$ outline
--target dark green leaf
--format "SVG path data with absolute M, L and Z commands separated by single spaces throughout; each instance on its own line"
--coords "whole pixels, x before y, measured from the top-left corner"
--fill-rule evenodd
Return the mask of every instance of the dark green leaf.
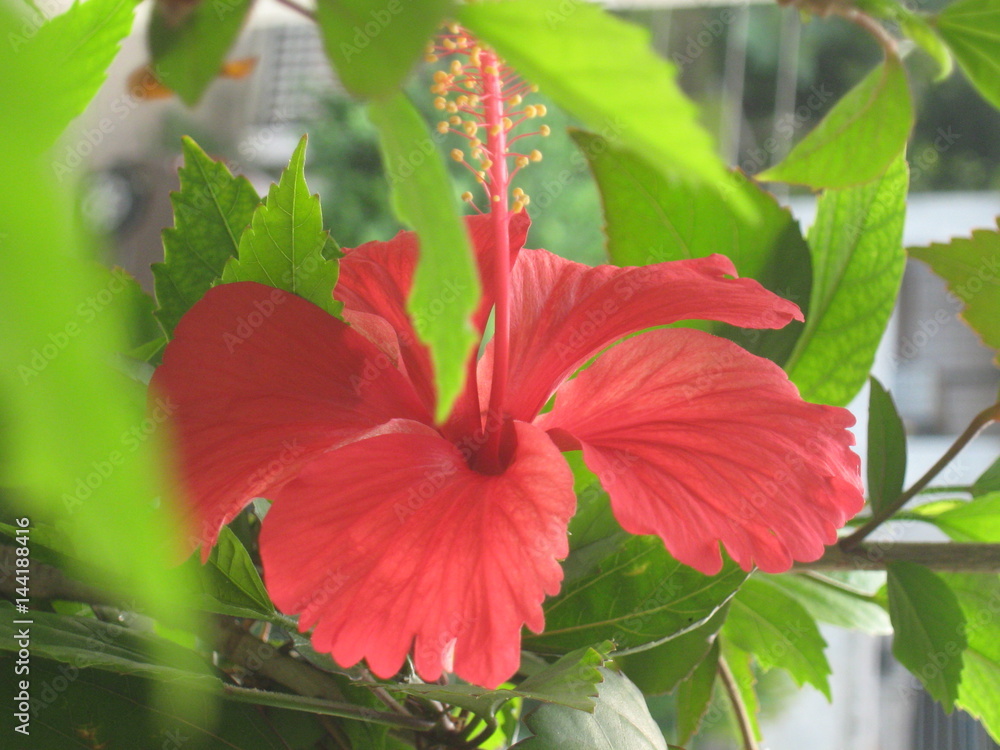
M 785 367 L 805 400 L 842 406 L 850 401 L 867 379 L 875 353 L 895 304 L 905 262 L 902 239 L 907 183 L 907 169 L 904 159 L 899 159 L 880 180 L 857 188 L 826 191 L 819 200 L 817 218 L 808 235 L 813 261 L 813 282 L 808 317 L 803 331 Z
M 210 84 L 219 74 L 226 55 L 236 39 L 254 0 L 202 0 L 202 2 L 185 4 L 171 3 L 155 3 L 148 33 L 153 69 L 159 81 L 178 94 L 185 103 L 192 106 L 198 102 Z
M 790 212 L 739 172 L 728 176 L 725 195 L 707 187 L 686 185 L 663 177 L 662 173 L 624 148 L 600 136 L 582 131 L 571 131 L 574 140 L 588 160 L 600 188 L 604 210 L 608 253 L 615 264 L 626 266 L 702 257 L 721 251 L 733 261 L 740 276 L 754 278 L 774 292 L 799 304 L 807 314 L 811 278 L 811 264 L 808 246 Z M 719 324 L 717 329 L 751 351 L 783 364 L 803 327 L 795 322 L 778 331 L 741 330 Z M 755 210 L 757 222 L 733 211 L 728 195 L 738 195 Z
M 459 8 L 460 21 L 492 46 L 526 79 L 540 86 L 555 102 L 608 139 L 641 156 L 668 177 L 707 185 L 726 196 L 727 174 L 714 152 L 710 137 L 697 123 L 697 111 L 676 84 L 674 67 L 651 51 L 648 32 L 611 16 L 598 7 L 583 3 L 569 4 L 562 0 L 514 0 L 507 2 L 469 4 Z M 740 194 L 729 194 L 732 207 L 749 213 L 750 207 Z
M 599 686 L 599 693 L 593 713 L 551 704 L 542 705 L 523 719 L 535 736 L 513 746 L 517 750 L 552 750 L 556 748 L 572 748 L 576 750 L 667 750 L 667 746 L 658 727 L 650 715 L 642 694 L 626 677 L 609 668 L 600 668 L 604 680 Z
M 947 43 L 963 71 L 984 98 L 1000 110 L 1000 52 L 997 47 L 1000 42 L 1000 8 L 994 0 L 959 0 L 948 5 L 935 19 L 937 30 Z
M 998 459 L 972 484 L 972 494 L 975 496 L 996 492 L 1000 492 L 1000 459 Z
M 870 376 L 867 470 L 869 501 L 874 512 L 878 513 L 899 497 L 903 489 L 906 465 L 906 438 L 904 426 L 891 396 L 876 378 Z
M 227 261 L 222 277 L 223 282 L 253 281 L 296 294 L 337 316 L 342 306 L 332 295 L 340 271 L 337 260 L 328 260 L 323 253 L 327 247 L 328 235 L 323 229 L 319 196 L 309 194 L 304 175 L 305 154 L 307 138 L 303 137 L 278 183 L 271 186 L 266 202 L 254 211 L 250 226 L 240 237 L 238 256 Z
M 963 306 L 962 316 L 980 337 L 985 345 L 995 350 L 1000 350 L 1000 232 L 993 230 L 975 230 L 970 238 L 955 238 L 946 244 L 937 243 L 921 248 L 908 248 L 909 255 L 930 265 L 933 271 L 946 281 L 952 302 Z
M 228 527 L 224 527 L 205 565 L 201 565 L 193 558 L 189 564 L 198 565 L 198 575 L 202 589 L 200 605 L 205 610 L 237 617 L 264 618 L 274 614 L 275 610 L 249 555 L 234 533 Z
M 813 130 L 798 143 L 783 161 L 758 176 L 760 181 L 774 181 L 805 185 L 815 188 L 847 188 L 867 183 L 883 176 L 904 151 L 913 122 L 913 108 L 904 68 L 898 58 L 890 57 L 843 97 Z
M 479 300 L 478 275 L 469 243 L 445 167 L 423 120 L 405 96 L 398 94 L 388 100 L 370 105 L 370 117 L 379 130 L 384 163 L 389 170 L 395 208 L 399 218 L 415 229 L 420 239 L 420 256 L 408 304 L 418 335 L 429 346 L 434 366 L 438 398 L 436 416 L 443 421 L 465 380 L 465 361 L 477 339 L 468 319 Z
M 797 600 L 765 579 L 754 577 L 746 581 L 732 601 L 729 614 L 723 629 L 726 638 L 741 649 L 752 654 L 764 669 L 778 667 L 788 671 L 799 685 L 810 683 L 830 698 L 828 676 L 831 671 L 824 652 L 826 645 L 812 616 Z
M 322 0 L 317 3 L 317 18 L 324 37 L 326 53 L 335 66 L 340 80 L 350 93 L 362 96 L 386 96 L 398 89 L 423 52 L 438 26 L 453 9 L 453 0 L 423 0 L 419 2 L 403 0 Z
M 962 655 L 963 667 L 956 704 L 981 721 L 995 741 L 1000 741 L 1000 621 L 997 616 L 1000 611 L 1000 577 L 995 574 L 942 574 L 940 576 L 956 596 L 966 621 L 965 634 L 968 645 Z
M 720 650 L 719 642 L 715 639 L 704 659 L 699 663 L 693 673 L 680 686 L 677 693 L 677 737 L 679 742 L 686 743 L 698 730 L 702 719 L 709 707 L 716 679 Z
M 563 653 L 605 639 L 614 641 L 619 649 L 628 649 L 657 643 L 697 628 L 721 608 L 748 575 L 730 560 L 717 576 L 707 576 L 674 560 L 666 551 L 658 538 L 645 536 L 628 536 L 618 548 L 585 574 L 566 581 L 561 594 L 548 600 L 545 605 L 546 631 L 538 635 L 525 635 L 525 648 L 543 653 Z M 567 567 L 573 562 L 574 553 L 566 560 Z
M 965 633 L 966 620 L 957 598 L 942 578 L 923 566 L 907 562 L 894 562 L 888 566 L 888 592 L 890 617 L 894 628 L 893 653 L 900 663 L 919 679 L 933 698 L 939 702 L 950 712 L 958 695 L 963 663 L 962 653 L 968 646 Z
M 170 337 L 180 318 L 222 275 L 226 262 L 238 253 L 240 239 L 261 200 L 246 177 L 234 177 L 224 163 L 211 160 L 192 139 L 185 137 L 182 141 L 185 163 L 179 171 L 180 191 L 171 194 L 175 227 L 163 230 L 164 262 L 152 265 L 158 308 L 155 313 L 165 333 Z
M 766 577 L 767 581 L 791 596 L 816 620 L 845 628 L 859 630 L 875 635 L 891 635 L 892 629 L 888 614 L 872 595 L 817 572 L 804 573 L 790 573 Z

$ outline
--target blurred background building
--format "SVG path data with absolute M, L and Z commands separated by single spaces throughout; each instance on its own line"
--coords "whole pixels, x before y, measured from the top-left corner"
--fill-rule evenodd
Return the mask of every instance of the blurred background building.
M 149 61 L 144 32 L 149 6 L 141 5 L 137 22 L 97 99 L 56 153 L 63 177 L 80 182 L 82 215 L 97 230 L 113 237 L 119 262 L 151 289 L 150 264 L 162 258 L 160 231 L 173 223 L 168 195 L 176 186 L 180 135 L 189 134 L 212 155 L 249 177 L 262 195 L 284 165 L 302 132 L 310 133 L 309 184 L 322 198 L 326 224 L 344 247 L 391 235 L 399 228 L 389 209 L 374 133 L 360 105 L 346 98 L 325 60 L 315 27 L 274 0 L 259 0 L 230 59 L 256 58 L 252 73 L 240 79 L 217 79 L 200 105 L 188 110 L 175 98 L 153 98 L 133 74 Z M 655 47 L 678 66 L 684 90 L 701 104 L 704 124 L 716 135 L 723 158 L 753 174 L 778 161 L 881 56 L 876 43 L 839 18 L 802 24 L 797 13 L 770 3 L 696 3 L 685 0 L 608 0 L 607 6 L 650 29 Z M 996 747 L 973 721 L 959 713 L 946 717 L 890 656 L 889 640 L 825 628 L 833 671 L 833 705 L 810 687 L 796 693 L 774 675 L 761 676 L 765 702 L 764 733 L 769 750 L 977 750 Z M 898 308 L 878 356 L 876 372 L 894 394 L 911 436 L 909 482 L 924 472 L 977 412 L 997 399 L 998 374 L 991 355 L 961 321 L 941 282 L 919 263 L 909 263 Z M 994 226 L 1000 207 L 1000 115 L 979 97 L 959 73 L 934 85 L 930 62 L 915 55 L 910 64 L 919 117 L 910 148 L 913 187 L 905 233 L 906 245 L 922 245 Z M 563 132 L 571 120 L 550 106 L 551 138 L 545 143 L 545 160 L 527 172 L 523 186 L 534 198 L 530 243 L 593 264 L 603 257 L 599 198 L 585 168 L 566 169 L 573 146 Z M 994 431 L 968 448 L 943 480 L 948 484 L 968 484 L 999 454 L 1000 444 Z M 783 192 L 779 195 L 807 227 L 816 208 L 813 196 Z M 718 726 L 710 726 L 692 748 L 710 750 L 736 747 Z M 862 454 L 867 395 L 856 401 Z M 667 727 L 670 723 L 669 698 L 652 705 Z M 431 109 L 418 73 L 414 98 Z M 456 170 L 456 193 L 467 189 L 466 176 Z M 928 530 L 914 528 L 907 538 L 932 538 Z M 920 9 L 933 10 L 942 0 L 927 0 Z

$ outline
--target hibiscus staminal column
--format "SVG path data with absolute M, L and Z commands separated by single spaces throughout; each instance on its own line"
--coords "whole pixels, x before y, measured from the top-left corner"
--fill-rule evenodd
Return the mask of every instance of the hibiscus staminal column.
M 462 149 L 453 149 L 452 157 L 467 167 L 484 189 L 496 253 L 493 278 L 494 318 L 493 362 L 489 404 L 480 442 L 482 446 L 475 459 L 476 468 L 489 474 L 502 471 L 501 441 L 506 414 L 505 403 L 509 354 L 510 311 L 509 306 L 511 268 L 509 225 L 511 214 L 524 210 L 531 199 L 518 187 L 511 192 L 511 181 L 518 171 L 541 159 L 538 149 L 526 154 L 510 150 L 514 142 L 529 135 L 549 135 L 548 125 L 535 132 L 513 135 L 512 131 L 526 121 L 545 114 L 545 105 L 522 105 L 524 95 L 537 89 L 520 80 L 491 49 L 482 47 L 462 28 L 452 25 L 429 54 L 429 60 L 450 59 L 449 68 L 436 73 L 432 92 L 438 95 L 434 106 L 447 112 L 449 117 L 438 124 L 438 132 L 458 134 L 468 141 L 471 163 Z M 462 197 L 479 211 L 470 192 Z

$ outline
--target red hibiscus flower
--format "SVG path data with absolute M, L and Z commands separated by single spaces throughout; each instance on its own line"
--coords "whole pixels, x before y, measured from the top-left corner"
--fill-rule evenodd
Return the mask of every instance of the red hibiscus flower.
M 541 250 L 522 250 L 529 223 L 519 194 L 512 211 L 507 204 L 507 157 L 511 157 L 504 127 L 487 130 L 487 185 L 493 211 L 467 220 L 485 294 L 473 321 L 481 333 L 493 309 L 496 330 L 480 358 L 471 357 L 465 391 L 444 423 L 436 425 L 433 368 L 405 307 L 419 253 L 412 232 L 346 251 L 335 296 L 345 305 L 343 322 L 296 296 L 250 282 L 217 285 L 182 318 L 152 385 L 173 400 L 181 475 L 204 552 L 251 498 L 266 497 L 274 503 L 263 521 L 260 544 L 267 588 L 281 611 L 300 614 L 300 629 L 313 628 L 313 645 L 346 666 L 364 659 L 380 678 L 396 674 L 409 653 L 425 681 L 448 670 L 473 683 L 493 687 L 512 675 L 519 666 L 521 627 L 543 630 L 542 600 L 559 591 L 574 500 L 573 477 L 560 451 L 579 450 L 609 494 L 615 515 L 626 531 L 659 536 L 675 558 L 710 575 L 721 568 L 720 542 L 741 567 L 777 572 L 819 556 L 863 502 L 848 411 L 804 402 L 780 368 L 723 339 L 692 329 L 641 330 L 689 319 L 717 320 L 741 327 L 776 328 L 802 316 L 795 305 L 742 278 L 722 255 L 641 267 L 586 267 Z M 475 48 L 477 80 L 484 93 L 483 124 L 509 114 L 498 105 L 517 96 L 501 90 L 496 58 Z

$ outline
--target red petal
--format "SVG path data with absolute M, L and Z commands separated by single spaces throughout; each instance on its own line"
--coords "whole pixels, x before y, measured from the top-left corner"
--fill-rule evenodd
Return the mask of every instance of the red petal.
M 434 403 L 433 370 L 428 350 L 418 337 L 406 307 L 406 302 L 411 291 L 418 254 L 418 244 L 416 234 L 405 230 L 388 242 L 373 241 L 346 251 L 340 262 L 340 276 L 334 296 L 350 310 L 378 315 L 387 320 L 396 331 L 406 370 L 426 405 L 431 409 Z M 481 333 L 492 309 L 496 253 L 489 215 L 466 217 L 466 227 L 476 254 L 484 293 L 479 308 L 473 315 L 474 323 Z M 512 214 L 510 225 L 510 255 L 512 264 L 525 240 L 530 222 L 525 213 Z M 442 280 L 442 293 L 447 293 L 449 280 Z
M 388 356 L 342 322 L 300 297 L 256 283 L 244 282 L 213 287 L 182 319 L 150 386 L 169 405 L 178 446 L 181 473 L 204 554 L 217 537 L 220 528 L 253 499 L 287 478 L 318 453 L 359 437 L 395 418 L 431 421 L 406 378 L 396 370 Z
M 855 440 L 847 428 L 855 421 L 847 410 L 803 402 L 783 371 L 772 362 L 752 355 L 731 342 L 696 330 L 674 329 L 647 333 L 619 344 L 559 390 L 554 409 L 535 421 L 541 428 L 567 432 L 581 443 L 585 460 L 608 491 L 616 517 L 630 533 L 659 535 L 675 558 L 710 575 L 722 567 L 718 541 L 745 570 L 756 564 L 767 573 L 787 570 L 794 560 L 815 561 L 837 537 L 836 530 L 863 507 L 858 458 L 849 448 Z
M 531 421 L 562 381 L 604 347 L 633 332 L 686 319 L 718 320 L 742 327 L 779 328 L 802 316 L 796 305 L 769 292 L 754 280 L 725 278 L 736 274 L 731 262 L 721 255 L 638 267 L 588 266 L 571 262 L 541 250 L 523 250 L 513 270 L 512 285 L 511 346 L 507 411 L 515 419 Z
M 386 679 L 398 671 L 412 648 L 417 671 L 424 680 L 436 680 L 446 669 L 471 682 L 492 688 L 511 676 L 520 663 L 520 632 L 524 623 L 538 633 L 544 625 L 541 601 L 559 590 L 562 573 L 557 560 L 567 554 L 567 525 L 575 506 L 572 475 L 550 438 L 529 424 L 515 423 L 518 444 L 511 463 L 502 475 L 490 476 L 471 471 L 457 448 L 436 434 L 390 434 L 357 442 L 326 454 L 304 468 L 299 477 L 278 491 L 263 526 L 260 542 L 267 586 L 277 606 L 286 613 L 301 612 L 300 628 L 315 626 L 313 645 L 347 667 L 364 657 L 375 674 Z

